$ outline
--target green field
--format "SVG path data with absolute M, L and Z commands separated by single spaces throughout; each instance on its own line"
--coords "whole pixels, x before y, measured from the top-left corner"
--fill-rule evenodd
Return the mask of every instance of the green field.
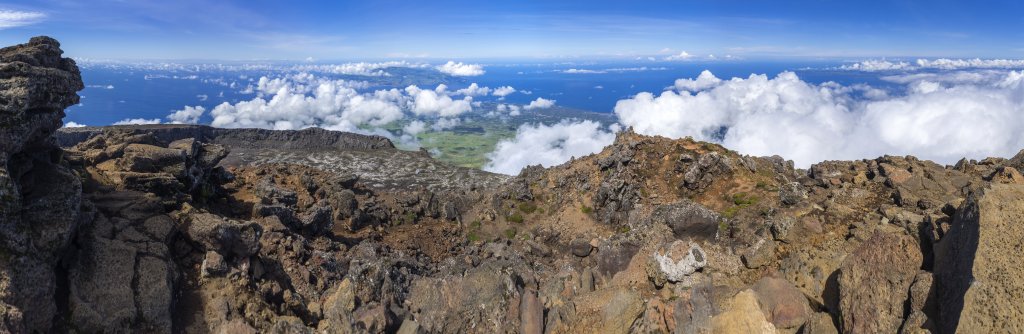
M 587 119 L 609 124 L 613 118 L 610 114 L 601 114 L 556 107 L 548 110 L 528 112 L 516 117 L 488 117 L 483 115 L 488 111 L 476 111 L 461 117 L 461 124 L 441 131 L 426 131 L 417 135 L 418 147 L 413 143 L 394 142 L 400 149 L 413 150 L 422 147 L 429 151 L 437 159 L 454 165 L 473 168 L 482 168 L 488 161 L 488 154 L 492 152 L 501 140 L 514 138 L 518 127 L 523 124 L 532 123 L 552 124 L 566 118 Z M 401 129 L 413 120 L 403 120 L 389 124 L 383 128 L 397 134 L 401 133 Z M 430 124 L 432 120 L 423 120 Z

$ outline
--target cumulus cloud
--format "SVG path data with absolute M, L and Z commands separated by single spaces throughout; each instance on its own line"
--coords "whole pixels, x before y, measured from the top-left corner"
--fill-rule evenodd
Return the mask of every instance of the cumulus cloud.
M 418 115 L 448 117 L 456 116 L 472 110 L 472 97 L 468 96 L 461 100 L 455 100 L 446 94 L 446 88 L 443 84 L 438 86 L 435 90 L 427 90 L 421 89 L 415 85 L 407 87 L 405 91 L 412 99 L 409 104 L 412 111 Z
M 0 10 L 0 29 L 14 28 L 34 24 L 44 20 L 47 16 L 45 13 L 29 11 L 5 10 Z
M 691 79 L 687 78 L 683 79 L 677 79 L 674 84 L 675 88 L 680 91 L 690 91 L 692 92 L 702 90 L 719 84 L 721 80 L 713 75 L 710 71 L 704 69 L 696 79 Z
M 113 123 L 113 125 L 140 125 L 157 124 L 161 124 L 161 120 L 157 118 L 151 119 L 137 118 L 132 119 L 124 119 L 120 121 Z
M 410 135 L 416 135 L 425 131 L 426 129 L 426 123 L 419 120 L 415 120 L 403 127 L 403 132 Z
M 1024 138 L 1018 135 L 1024 127 L 1024 76 L 1021 72 L 1005 72 L 1001 79 L 985 83 L 945 84 L 923 79 L 909 84 L 905 94 L 896 96 L 873 93 L 865 85 L 845 86 L 834 83 L 813 84 L 805 82 L 792 72 L 784 72 L 773 78 L 758 75 L 721 81 L 693 92 L 668 90 L 658 95 L 643 92 L 632 98 L 618 101 L 614 109 L 621 123 L 640 133 L 678 138 L 688 136 L 699 140 L 714 141 L 746 154 L 757 155 L 781 155 L 803 167 L 823 160 L 868 158 L 884 154 L 910 154 L 950 164 L 962 157 L 1009 156 L 1024 148 Z M 860 99 L 858 94 L 875 98 Z
M 476 64 L 465 64 L 460 62 L 449 61 L 445 64 L 435 67 L 438 71 L 453 76 L 476 76 L 483 75 L 485 72 L 482 65 Z
M 489 161 L 483 169 L 493 172 L 507 174 L 517 174 L 523 167 L 538 164 L 548 167 L 563 163 L 574 157 L 579 157 L 598 152 L 614 141 L 615 135 L 610 131 L 602 129 L 599 123 L 592 121 L 575 121 L 563 120 L 562 122 L 552 125 L 534 124 L 525 124 L 520 126 L 515 137 L 498 143 L 495 151 L 488 155 Z
M 115 88 L 113 85 L 108 85 L 110 84 L 106 85 L 87 85 L 84 87 L 90 88 L 94 88 L 111 90 Z
M 685 51 L 681 51 L 679 54 L 671 55 L 664 58 L 664 60 L 669 61 L 677 61 L 688 60 L 694 57 L 694 56 L 690 54 Z
M 75 128 L 84 127 L 88 125 L 77 123 L 78 122 L 68 121 L 70 122 L 66 122 L 64 125 L 65 128 Z
M 503 97 L 507 96 L 516 92 L 516 89 L 510 86 L 502 86 L 495 89 L 494 89 L 492 94 L 495 96 Z
M 485 96 L 491 93 L 491 89 L 488 87 L 482 87 L 475 83 L 471 83 L 471 85 L 465 88 L 457 90 L 455 93 L 458 95 L 471 96 Z
M 555 104 L 556 100 L 552 100 L 539 97 L 528 104 L 528 105 L 523 108 L 527 110 L 542 109 L 552 108 Z
M 176 111 L 167 116 L 166 118 L 175 124 L 197 124 L 201 116 L 205 113 L 206 109 L 201 106 L 187 106 L 180 110 Z
M 511 116 L 520 116 L 522 107 L 517 105 L 507 104 L 498 104 L 496 107 L 496 111 L 499 113 L 503 113 L 507 112 Z
M 335 130 L 361 132 L 367 132 L 357 127 L 364 124 L 379 126 L 401 119 L 404 115 L 401 106 L 407 99 L 398 89 L 380 90 L 368 93 L 359 93 L 350 81 L 338 80 L 321 80 L 307 76 L 301 75 L 295 77 L 280 79 L 272 79 L 261 77 L 258 84 L 258 96 L 254 99 L 233 104 L 225 102 L 212 109 L 210 113 L 213 118 L 211 126 L 234 128 L 249 127 L 286 130 L 291 129 L 300 129 L 315 126 Z

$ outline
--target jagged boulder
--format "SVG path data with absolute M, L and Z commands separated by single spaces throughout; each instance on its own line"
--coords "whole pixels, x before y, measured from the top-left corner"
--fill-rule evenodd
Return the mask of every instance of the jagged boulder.
M 838 282 L 839 288 L 839 309 L 842 331 L 848 333 L 877 332 L 896 333 L 903 322 L 905 303 L 908 298 L 910 287 L 923 262 L 923 256 L 916 241 L 907 235 L 882 232 L 878 231 L 844 260 L 839 270 Z
M 207 250 L 211 250 L 232 258 L 243 258 L 258 253 L 260 246 L 260 237 L 263 231 L 259 224 L 248 222 L 241 222 L 225 218 L 209 213 L 195 213 L 186 216 L 184 224 L 186 233 L 190 239 L 200 244 Z

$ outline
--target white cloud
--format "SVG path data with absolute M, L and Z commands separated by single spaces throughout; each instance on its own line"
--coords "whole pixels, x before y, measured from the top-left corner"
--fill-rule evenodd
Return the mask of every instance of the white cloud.
M 446 94 L 444 89 L 444 85 L 439 85 L 437 89 L 433 90 L 423 90 L 414 85 L 406 88 L 405 91 L 413 100 L 409 102 L 411 111 L 418 115 L 448 117 L 457 116 L 461 114 L 472 110 L 472 98 L 468 96 L 461 100 L 455 100 Z
M 454 76 L 476 76 L 483 75 L 485 72 L 482 65 L 476 64 L 465 64 L 461 62 L 448 61 L 447 63 L 436 67 L 439 72 Z
M 485 96 L 491 93 L 491 89 L 488 87 L 482 87 L 475 83 L 471 83 L 471 85 L 466 88 L 460 89 L 454 92 L 459 95 L 472 96 Z
M 426 123 L 419 120 L 415 120 L 403 127 L 403 132 L 410 135 L 416 135 L 426 130 Z
M 160 119 L 156 118 L 153 119 L 135 118 L 133 119 L 124 119 L 120 121 L 114 123 L 113 125 L 140 125 L 159 124 L 161 123 Z
M 65 128 L 75 128 L 84 127 L 88 125 L 78 123 L 71 121 L 67 122 L 64 125 Z
M 563 163 L 574 157 L 579 157 L 598 152 L 614 141 L 615 136 L 612 132 L 601 129 L 600 124 L 593 121 L 586 121 L 572 122 L 566 119 L 559 123 L 550 126 L 541 124 L 532 125 L 528 124 L 520 125 L 515 138 L 499 142 L 494 152 L 488 155 L 489 161 L 483 169 L 493 172 L 507 174 L 517 174 L 525 166 L 538 164 L 548 167 Z
M 217 106 L 210 112 L 213 117 L 212 126 L 233 128 L 248 127 L 275 129 L 300 129 L 314 126 L 335 130 L 366 133 L 357 126 L 365 124 L 379 126 L 404 118 L 401 106 L 408 98 L 397 89 L 379 90 L 369 93 L 359 93 L 355 88 L 360 84 L 342 80 L 327 80 L 308 75 L 298 75 L 285 78 L 270 79 L 266 77 L 261 77 L 258 85 L 258 96 L 251 100 L 231 104 L 226 102 Z
M 694 57 L 690 54 L 685 51 L 682 51 L 678 54 L 677 54 L 665 57 L 664 60 L 669 61 L 675 61 L 688 60 Z
M 885 60 L 867 60 L 860 62 L 841 66 L 840 69 L 862 71 L 889 71 L 906 69 L 910 67 L 910 64 L 906 62 L 892 62 Z
M 720 142 L 727 147 L 751 155 L 780 155 L 804 167 L 823 160 L 868 158 L 886 154 L 909 154 L 943 163 L 951 163 L 962 157 L 1011 156 L 1024 146 L 1024 138 L 1018 135 L 1024 128 L 1024 72 L 1005 72 L 1001 80 L 985 83 L 963 83 L 948 85 L 926 80 L 910 83 L 904 95 L 894 96 L 873 92 L 865 85 L 843 86 L 835 83 L 811 84 L 803 81 L 791 72 L 784 72 L 773 78 L 762 75 L 724 80 L 698 91 L 666 91 L 657 96 L 646 92 L 618 102 L 614 109 L 621 123 L 640 133 L 678 138 L 688 136 L 701 140 Z M 868 100 L 858 99 L 856 93 L 862 93 Z
M 510 86 L 502 86 L 493 90 L 493 95 L 495 96 L 504 97 L 516 92 L 516 89 Z
M 19 27 L 34 24 L 46 19 L 47 15 L 44 13 L 27 11 L 5 10 L 0 10 L 0 29 Z
M 677 79 L 674 84 L 675 88 L 680 91 L 689 91 L 693 92 L 705 89 L 720 84 L 721 80 L 713 75 L 710 71 L 704 69 L 696 79 Z
M 200 101 L 207 101 L 209 97 L 208 95 L 204 94 L 200 94 L 196 96 L 199 100 Z
M 510 116 L 520 116 L 522 107 L 517 105 L 505 104 L 499 104 L 496 108 L 496 112 L 503 113 L 508 112 Z
M 982 59 L 978 58 L 970 59 L 953 59 L 942 58 L 938 59 L 918 59 L 912 63 L 900 61 L 896 62 L 884 60 L 867 60 L 856 63 L 839 66 L 841 69 L 870 72 L 883 71 L 915 70 L 930 69 L 949 70 L 964 69 L 1024 69 L 1024 60 L 1020 59 Z
M 446 129 L 452 128 L 461 124 L 461 119 L 457 118 L 441 118 L 436 121 L 431 127 L 435 131 L 442 131 Z
M 542 109 L 552 108 L 555 104 L 556 100 L 551 100 L 539 97 L 531 102 L 528 105 L 523 108 L 527 110 Z
M 561 70 L 560 72 L 568 74 L 600 74 L 607 73 L 606 71 L 600 70 L 581 69 L 577 69 L 573 68 L 574 69 Z
M 90 88 L 94 88 L 111 90 L 115 88 L 113 85 L 108 85 L 110 84 L 106 85 L 87 85 L 84 87 Z
M 639 67 L 610 68 L 604 69 L 575 69 L 575 68 L 564 70 L 558 70 L 558 72 L 569 74 L 601 74 L 613 72 L 633 72 L 656 71 L 668 70 L 668 67 L 650 67 L 643 66 Z
M 166 118 L 175 124 L 197 124 L 201 116 L 205 113 L 206 109 L 201 106 L 187 106 L 180 110 L 176 111 L 167 116 Z
M 374 76 L 391 76 L 385 69 L 390 68 L 424 68 L 429 65 L 418 63 L 413 63 L 405 61 L 389 61 L 387 62 L 360 62 L 337 64 L 324 64 L 314 65 L 310 64 L 293 66 L 284 69 L 289 71 L 304 72 L 325 73 L 343 75 Z

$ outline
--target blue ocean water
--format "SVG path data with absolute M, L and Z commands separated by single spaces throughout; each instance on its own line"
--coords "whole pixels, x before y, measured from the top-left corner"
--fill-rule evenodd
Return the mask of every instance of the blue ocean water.
M 845 85 L 864 84 L 884 88 L 893 85 L 879 79 L 876 73 L 836 70 L 838 62 L 765 62 L 720 61 L 673 63 L 656 62 L 546 63 L 526 64 L 504 63 L 484 64 L 486 74 L 473 77 L 456 77 L 444 76 L 429 68 L 394 68 L 384 69 L 393 75 L 389 77 L 370 77 L 346 75 L 327 75 L 336 78 L 367 81 L 372 84 L 367 90 L 386 88 L 402 88 L 411 84 L 432 88 L 441 83 L 448 85 L 450 90 L 462 89 L 472 83 L 493 88 L 510 85 L 519 91 L 498 102 L 497 97 L 477 97 L 478 101 L 525 104 L 539 97 L 556 100 L 558 106 L 596 112 L 612 112 L 616 102 L 642 92 L 660 93 L 680 78 L 695 78 L 704 70 L 709 70 L 720 78 L 747 77 L 752 74 L 766 74 L 772 77 L 783 71 L 793 71 L 805 81 L 813 83 L 832 81 Z M 66 121 L 89 125 L 107 125 L 125 119 L 164 119 L 169 113 L 187 106 L 203 106 L 208 110 L 224 102 L 233 103 L 253 99 L 255 93 L 243 93 L 244 88 L 264 76 L 280 76 L 285 72 L 265 70 L 205 70 L 201 67 L 176 67 L 162 69 L 157 66 L 102 66 L 83 66 L 82 75 L 87 87 L 79 93 L 82 97 L 81 104 L 68 108 Z M 205 114 L 200 123 L 210 122 L 209 116 Z M 565 73 L 573 69 L 580 73 Z

